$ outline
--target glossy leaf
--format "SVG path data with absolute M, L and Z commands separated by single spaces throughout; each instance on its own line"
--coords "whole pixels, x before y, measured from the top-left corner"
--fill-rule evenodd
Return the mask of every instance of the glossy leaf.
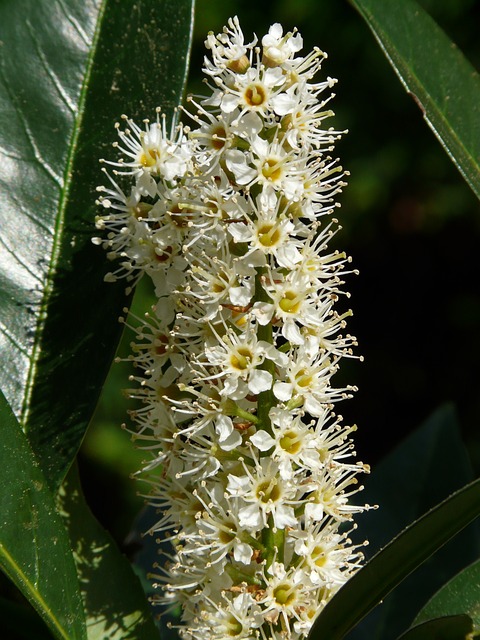
M 379 509 L 361 514 L 356 518 L 358 529 L 352 533 L 353 542 L 362 543 L 366 538 L 370 544 L 364 549 L 367 560 L 404 528 L 451 494 L 473 480 L 474 476 L 465 446 L 462 439 L 455 411 L 451 405 L 443 405 L 431 417 L 381 461 L 365 479 L 365 489 L 360 495 L 362 502 L 379 505 Z M 475 560 L 480 554 L 480 539 L 478 523 L 472 523 L 430 558 L 417 570 L 405 580 L 349 634 L 348 640 L 392 640 L 409 627 L 421 607 L 440 587 L 465 566 Z
M 159 636 L 151 616 L 150 608 L 140 582 L 127 559 L 120 552 L 115 543 L 94 517 L 86 504 L 79 481 L 75 465 L 69 472 L 59 492 L 59 504 L 69 532 L 83 598 L 87 623 L 88 640 L 152 640 Z
M 366 21 L 405 88 L 416 102 L 429 125 L 476 195 L 480 198 L 480 77 L 468 61 L 427 13 L 413 0 L 350 0 Z
M 56 638 L 60 640 L 86 640 L 87 636 L 78 580 L 67 534 L 62 521 L 56 511 L 53 497 L 48 488 L 45 478 L 24 434 L 4 397 L 0 393 L 0 466 L 2 470 L 2 478 L 0 498 L 0 567 L 40 614 Z
M 108 270 L 104 252 L 90 243 L 94 228 L 96 185 L 104 181 L 97 162 L 115 138 L 114 123 L 125 112 L 138 119 L 150 118 L 159 104 L 171 118 L 184 90 L 192 24 L 192 0 L 23 0 L 4 0 L 0 4 L 0 38 L 3 54 L 0 71 L 0 304 L 0 384 L 31 443 L 51 487 L 59 485 L 78 447 L 90 418 L 119 337 L 117 318 L 126 301 L 123 284 L 103 284 L 103 274 Z
M 448 616 L 432 620 L 422 624 L 416 625 L 400 636 L 399 640 L 467 640 L 473 629 L 472 621 L 467 615 L 459 615 L 457 616 Z
M 340 640 L 397 585 L 433 553 L 480 514 L 480 480 L 477 480 L 454 494 L 407 528 L 378 553 L 346 583 L 327 605 L 315 623 L 309 636 L 310 640 L 321 640 L 325 638 L 332 640 Z
M 415 620 L 416 624 L 441 616 L 451 615 L 464 613 L 469 615 L 473 621 L 476 629 L 480 632 L 480 559 L 455 576 L 435 594 L 420 612 Z

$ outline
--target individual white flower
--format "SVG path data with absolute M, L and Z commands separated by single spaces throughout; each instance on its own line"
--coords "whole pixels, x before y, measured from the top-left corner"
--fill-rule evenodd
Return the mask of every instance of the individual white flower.
M 318 323 L 318 317 L 315 306 L 315 299 L 312 295 L 313 289 L 309 281 L 299 272 L 293 272 L 284 281 L 276 282 L 272 276 L 266 287 L 272 302 L 258 302 L 254 304 L 253 311 L 260 325 L 265 325 L 273 320 L 282 322 L 281 334 L 290 342 L 295 345 L 304 344 L 304 338 L 301 333 L 299 325 L 307 325 Z
M 309 495 L 305 507 L 305 519 L 317 522 L 323 520 L 325 515 L 333 517 L 339 521 L 351 520 L 352 516 L 358 509 L 350 502 L 350 498 L 362 488 L 356 477 L 360 472 L 368 472 L 368 467 L 359 463 L 355 465 L 337 464 L 330 464 L 324 473 L 315 478 L 315 488 Z
M 241 115 L 240 109 L 236 108 L 229 112 L 214 114 L 207 110 L 204 105 L 197 103 L 192 97 L 188 100 L 197 110 L 196 115 L 186 111 L 189 116 L 201 126 L 190 133 L 190 138 L 194 143 L 194 155 L 205 176 L 222 173 L 221 165 L 227 150 L 237 145 L 241 138 L 243 144 L 249 145 L 254 136 L 262 132 L 264 125 L 263 119 L 254 111 L 250 111 Z
M 310 581 L 306 572 L 302 569 L 292 567 L 288 571 L 282 563 L 274 562 L 268 570 L 268 576 L 266 593 L 261 602 L 264 608 L 264 616 L 269 624 L 272 635 L 276 626 L 280 622 L 282 628 L 286 630 L 287 637 L 292 635 L 294 621 L 299 619 L 300 612 L 306 608 L 310 602 L 313 594 L 317 589 Z
M 202 614 L 202 620 L 208 624 L 208 636 L 203 635 L 202 638 L 208 637 L 214 640 L 225 640 L 233 638 L 238 638 L 238 640 L 254 640 L 260 637 L 258 630 L 264 622 L 260 607 L 254 598 L 250 593 L 244 592 L 232 597 L 224 593 L 224 600 L 221 604 L 211 603 Z
M 270 143 L 259 136 L 255 136 L 252 141 L 248 153 L 237 150 L 229 150 L 226 154 L 226 165 L 233 174 L 238 185 L 249 187 L 258 183 L 263 187 L 272 188 L 277 191 L 282 190 L 288 200 L 297 197 L 301 194 L 305 179 L 304 162 L 282 146 L 277 140 Z
M 269 28 L 268 33 L 262 39 L 263 55 L 262 62 L 269 66 L 281 65 L 290 58 L 297 52 L 301 50 L 303 46 L 303 40 L 301 36 L 298 32 L 289 32 L 283 36 L 283 27 L 278 23 L 276 23 Z
M 289 92 L 292 96 L 292 108 L 281 121 L 281 130 L 285 141 L 290 147 L 299 149 L 304 145 L 311 145 L 313 153 L 333 151 L 335 142 L 340 139 L 342 133 L 332 128 L 326 129 L 322 128 L 323 122 L 334 114 L 331 110 L 325 108 L 331 97 L 327 97 L 324 101 L 320 102 L 306 92 L 303 83 L 292 87 Z
M 285 403 L 295 399 L 296 406 L 303 406 L 304 410 L 311 415 L 318 417 L 323 416 L 325 409 L 325 405 L 337 400 L 344 398 L 346 393 L 353 389 L 347 388 L 336 389 L 330 385 L 330 378 L 338 370 L 337 359 L 332 359 L 330 353 L 320 351 L 313 359 L 309 355 L 309 350 L 300 345 L 296 350 L 285 371 L 284 382 L 279 381 L 274 384 L 273 390 L 275 397 Z
M 171 180 L 184 175 L 188 168 L 191 157 L 191 150 L 181 126 L 167 134 L 165 113 L 160 122 L 160 110 L 157 110 L 157 122 L 151 123 L 145 119 L 145 128 L 141 129 L 134 121 L 123 115 L 127 128 L 123 131 L 117 126 L 121 144 L 113 145 L 119 149 L 122 155 L 117 162 L 107 161 L 109 165 L 117 167 L 117 173 L 131 174 L 140 176 L 145 173 Z
M 272 435 L 266 431 L 259 429 L 250 437 L 250 441 L 260 452 L 268 452 L 271 457 L 279 463 L 279 472 L 283 479 L 292 479 L 299 468 L 303 469 L 312 473 L 316 473 L 323 468 L 324 463 L 320 455 L 320 447 L 322 443 L 318 435 L 306 424 L 302 420 L 300 415 L 292 415 L 292 412 L 278 407 L 273 407 L 269 413 L 272 423 Z
M 235 561 L 244 565 L 250 565 L 254 553 L 253 548 L 242 539 L 249 536 L 248 532 L 240 524 L 237 512 L 231 509 L 229 504 L 225 499 L 223 486 L 218 483 L 209 488 L 205 487 L 209 500 L 203 502 L 204 510 L 197 522 L 198 534 L 193 538 L 195 551 L 200 551 L 202 546 L 209 552 L 209 562 L 216 563 L 225 559 L 227 555 L 232 554 Z
M 243 397 L 249 392 L 253 394 L 258 394 L 271 388 L 273 379 L 271 373 L 258 367 L 268 358 L 273 361 L 284 362 L 284 356 L 276 351 L 273 345 L 257 339 L 255 335 L 239 336 L 233 331 L 228 331 L 216 345 L 211 347 L 206 347 L 205 352 L 206 363 L 220 370 L 204 379 L 222 378 L 223 388 L 220 393 L 225 396 L 234 398 Z
M 213 59 L 213 64 L 205 57 L 205 72 L 209 75 L 215 76 L 223 73 L 225 69 L 230 69 L 238 73 L 242 73 L 249 65 L 249 61 L 247 57 L 247 52 L 252 51 L 257 41 L 256 36 L 249 45 L 245 45 L 243 33 L 240 26 L 237 16 L 228 20 L 228 27 L 225 27 L 223 33 L 216 36 L 210 31 L 205 42 L 205 47 L 211 51 Z
M 228 477 L 227 491 L 233 496 L 240 497 L 245 504 L 238 510 L 239 523 L 253 531 L 257 531 L 267 527 L 268 517 L 272 516 L 274 527 L 281 529 L 291 526 L 295 526 L 296 520 L 293 507 L 296 503 L 297 488 L 294 483 L 285 481 L 279 474 L 278 465 L 271 460 L 261 459 L 255 468 L 254 475 L 244 464 L 244 475 L 239 476 L 231 474 Z
M 242 211 L 244 215 L 243 220 L 244 224 L 230 225 L 229 232 L 236 243 L 245 243 L 249 246 L 249 250 L 243 254 L 241 263 L 253 267 L 260 267 L 266 265 L 268 261 L 268 256 L 273 256 L 280 267 L 287 267 L 302 260 L 299 249 L 302 243 L 294 237 L 295 226 L 291 220 L 283 215 L 282 204 L 272 189 L 264 189 L 257 198 L 256 203 L 250 200 Z
M 296 539 L 295 546 L 295 552 L 303 561 L 301 565 L 306 572 L 312 584 L 324 586 L 331 590 L 337 590 L 345 581 L 346 575 L 350 574 L 359 566 L 359 562 L 363 557 L 356 548 L 347 544 L 348 533 L 338 533 L 338 523 L 325 525 L 322 523 L 313 529 L 293 532 L 292 536 Z
M 242 75 L 237 77 L 234 87 L 226 83 L 219 84 L 219 108 L 223 113 L 228 114 L 239 108 L 237 120 L 241 121 L 242 117 L 250 112 L 260 112 L 264 118 L 270 119 L 272 113 L 278 116 L 283 116 L 292 111 L 295 105 L 295 101 L 292 96 L 284 91 L 285 78 L 282 70 L 278 68 L 274 69 L 255 68 L 251 67 Z
M 196 297 L 206 305 L 204 319 L 212 322 L 217 315 L 220 305 L 229 305 L 243 307 L 248 306 L 254 294 L 254 279 L 255 271 L 251 268 L 247 268 L 243 260 L 241 269 L 234 269 L 232 262 L 237 260 L 227 252 L 228 245 L 223 244 L 220 248 L 219 255 L 210 256 L 206 254 L 196 258 L 189 270 L 191 277 L 189 288 L 184 294 Z M 239 227 L 234 223 L 233 227 Z

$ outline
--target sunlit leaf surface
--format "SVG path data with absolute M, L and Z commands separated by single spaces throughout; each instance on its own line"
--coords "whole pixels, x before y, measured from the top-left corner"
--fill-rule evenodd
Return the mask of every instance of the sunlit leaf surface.
M 185 83 L 192 24 L 192 0 L 22 0 L 3 0 L 0 5 L 0 247 L 0 385 L 29 439 L 50 485 L 58 486 L 81 441 L 119 337 L 117 318 L 126 301 L 123 284 L 105 285 L 102 276 L 107 270 L 104 252 L 93 245 L 96 187 L 102 180 L 97 159 L 112 152 L 108 148 L 115 137 L 114 124 L 123 112 L 140 120 L 153 116 L 157 104 L 172 118 L 174 107 L 180 102 Z
M 85 609 L 88 640 L 153 640 L 159 636 L 151 617 L 150 608 L 139 580 L 133 571 L 126 557 L 122 555 L 114 542 L 93 516 L 85 501 L 80 485 L 76 468 L 74 466 L 69 472 L 59 492 L 59 502 L 60 510 L 68 529 L 80 583 L 80 587 Z

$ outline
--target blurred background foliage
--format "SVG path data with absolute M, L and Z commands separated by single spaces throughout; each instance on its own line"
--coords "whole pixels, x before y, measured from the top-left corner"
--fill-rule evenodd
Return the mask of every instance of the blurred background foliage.
M 348 330 L 359 338 L 358 352 L 366 359 L 344 361 L 336 380 L 338 385 L 355 384 L 360 388 L 353 399 L 338 406 L 347 423 L 357 423 L 356 443 L 359 458 L 373 465 L 444 402 L 453 402 L 477 476 L 480 471 L 480 395 L 478 365 L 480 358 L 480 267 L 478 262 L 480 233 L 480 205 L 423 120 L 421 112 L 404 90 L 364 22 L 346 0 L 281 0 L 271 1 L 197 0 L 196 21 L 188 92 L 203 93 L 200 71 L 204 53 L 203 41 L 208 31 L 218 32 L 232 15 L 238 14 L 247 40 L 255 33 L 261 37 L 273 22 L 281 22 L 286 30 L 296 26 L 303 36 L 305 52 L 316 45 L 330 54 L 323 67 L 324 73 L 339 79 L 332 105 L 336 115 L 332 123 L 335 128 L 349 130 L 336 150 L 350 176 L 338 215 L 343 230 L 334 238 L 337 247 L 348 252 L 361 275 L 348 277 L 346 287 L 352 298 L 339 303 L 355 311 Z M 130 364 L 123 362 L 113 365 L 80 455 L 82 477 L 87 499 L 99 519 L 122 544 L 142 503 L 141 485 L 130 480 L 144 456 L 131 445 L 127 431 L 121 430 L 129 403 L 120 390 L 129 387 Z M 421 4 L 463 51 L 475 68 L 480 69 L 480 2 L 476 0 L 421 0 Z M 152 304 L 146 281 L 141 283 L 135 297 L 133 311 L 139 316 Z M 119 350 L 120 359 L 128 354 L 132 334 L 127 330 Z

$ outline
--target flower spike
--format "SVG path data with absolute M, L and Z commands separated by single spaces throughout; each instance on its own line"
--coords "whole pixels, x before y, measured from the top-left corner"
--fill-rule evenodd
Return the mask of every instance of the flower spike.
M 171 542 L 175 550 L 155 572 L 159 604 L 182 604 L 181 636 L 187 640 L 257 640 L 305 638 L 323 606 L 362 563 L 362 551 L 349 540 L 353 515 L 367 508 L 350 502 L 361 488 L 356 477 L 369 468 L 355 461 L 351 435 L 357 427 L 344 427 L 333 409 L 337 402 L 350 396 L 355 387 L 332 387 L 332 378 L 344 357 L 354 357 L 355 338 L 344 331 L 350 311 L 341 313 L 335 309 L 351 264 L 346 254 L 327 249 L 338 223 L 330 218 L 347 174 L 330 155 L 341 133 L 323 125 L 333 112 L 327 107 L 335 80 L 313 81 L 326 55 L 318 49 L 302 57 L 303 40 L 297 31 L 285 32 L 275 23 L 261 40 L 246 41 L 235 16 L 220 35 L 208 34 L 204 71 L 210 95 L 187 99 L 193 128 L 180 126 L 169 131 L 162 113 L 140 126 L 124 117 L 126 129 L 119 129 L 118 158 L 107 163 L 114 171 L 98 200 L 103 210 L 96 223 L 102 237 L 94 239 L 118 265 L 108 279 L 126 278 L 130 286 L 145 274 L 152 279 L 158 301 L 136 329 L 130 359 L 136 367 L 130 394 L 142 404 L 131 415 L 134 441 L 149 457 L 140 475 L 150 489 L 147 499 L 158 509 L 158 522 L 150 532 Z

